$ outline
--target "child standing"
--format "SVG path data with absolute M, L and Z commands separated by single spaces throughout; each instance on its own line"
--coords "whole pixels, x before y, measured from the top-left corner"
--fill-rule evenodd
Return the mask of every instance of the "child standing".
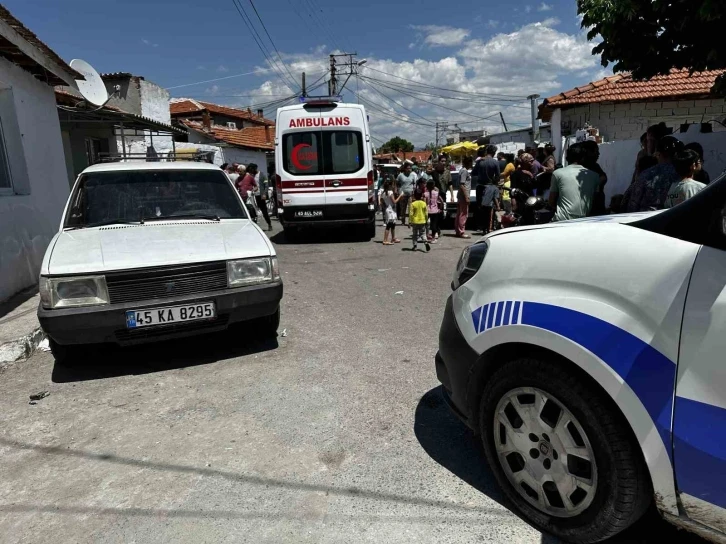
M 414 192 L 413 197 L 412 195 L 413 200 L 410 206 L 409 219 L 409 223 L 413 230 L 412 232 L 413 250 L 417 250 L 417 243 L 420 239 L 425 243 L 426 251 L 430 251 L 430 245 L 426 237 L 426 224 L 428 217 L 428 209 L 426 203 L 419 192 Z
M 430 239 L 434 242 L 439 239 L 440 231 L 440 222 L 443 206 L 444 205 L 443 200 L 438 191 L 433 180 L 429 180 L 426 185 L 426 190 L 424 198 L 427 204 L 430 223 Z
M 400 243 L 399 239 L 395 238 L 395 227 L 397 219 L 396 206 L 403 196 L 403 192 L 395 197 L 392 188 L 392 182 L 387 179 L 384 183 L 383 188 L 383 192 L 380 199 L 383 212 L 383 218 L 385 226 L 385 230 L 383 240 L 383 245 L 392 245 L 396 243 Z

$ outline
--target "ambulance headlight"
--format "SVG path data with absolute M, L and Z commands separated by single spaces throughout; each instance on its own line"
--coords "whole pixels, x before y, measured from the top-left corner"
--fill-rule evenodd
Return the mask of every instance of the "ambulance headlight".
M 488 244 L 485 242 L 480 242 L 472 245 L 464 249 L 457 264 L 456 270 L 454 276 L 451 287 L 455 290 L 472 278 L 478 271 L 482 264 L 488 249 Z

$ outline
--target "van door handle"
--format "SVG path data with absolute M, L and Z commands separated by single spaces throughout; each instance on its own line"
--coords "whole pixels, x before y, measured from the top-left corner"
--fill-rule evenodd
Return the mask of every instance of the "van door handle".
M 341 181 L 339 180 L 334 180 L 331 182 L 331 186 L 335 187 L 339 187 L 341 185 Z

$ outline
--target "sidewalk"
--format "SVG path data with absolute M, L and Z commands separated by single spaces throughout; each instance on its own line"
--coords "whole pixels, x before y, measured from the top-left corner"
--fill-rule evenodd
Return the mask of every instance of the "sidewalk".
M 5 364 L 10 363 L 29 357 L 44 338 L 38 322 L 36 313 L 39 301 L 39 295 L 36 289 L 24 291 L 4 302 L 0 303 L 0 368 Z

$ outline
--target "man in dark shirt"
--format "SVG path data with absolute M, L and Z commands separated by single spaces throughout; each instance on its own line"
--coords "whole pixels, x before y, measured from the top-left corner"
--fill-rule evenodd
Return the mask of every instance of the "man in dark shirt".
M 503 172 L 507 164 L 505 153 L 501 152 L 497 153 L 497 161 L 499 165 L 500 169 L 500 172 Z
M 499 182 L 501 172 L 498 161 L 494 157 L 497 151 L 497 147 L 493 145 L 487 145 L 485 149 L 485 153 L 483 158 L 477 161 L 472 171 L 472 177 L 477 179 L 476 196 L 478 221 L 477 222 L 483 231 L 488 232 L 486 226 L 490 223 L 489 218 L 484 215 L 491 215 L 492 204 L 484 205 L 483 200 L 485 193 L 491 193 L 491 189 L 487 192 L 487 185 L 493 185 L 496 187 Z

